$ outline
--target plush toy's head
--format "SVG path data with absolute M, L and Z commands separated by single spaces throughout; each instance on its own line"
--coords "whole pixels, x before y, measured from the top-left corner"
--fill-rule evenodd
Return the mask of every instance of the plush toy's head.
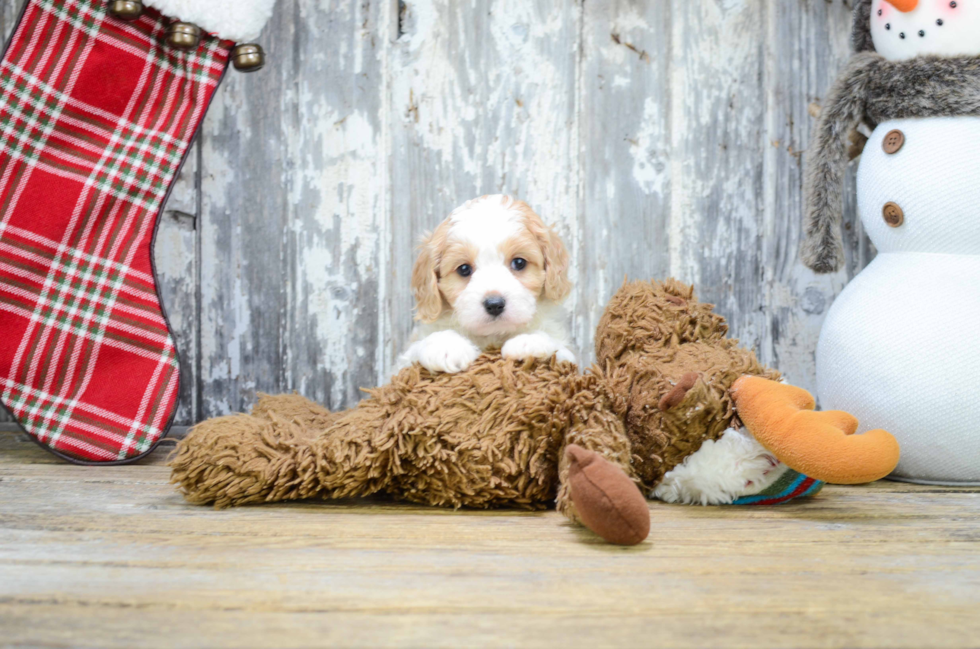
M 728 328 L 724 318 L 713 312 L 713 305 L 700 303 L 695 299 L 693 287 L 669 278 L 664 282 L 641 282 L 625 283 L 610 301 L 598 325 L 595 342 L 597 363 L 602 366 L 631 354 L 646 354 L 648 358 L 658 358 L 664 348 L 697 341 L 719 341 L 725 338 Z
M 733 401 L 728 389 L 745 373 L 778 380 L 780 374 L 760 364 L 752 351 L 740 348 L 737 341 L 727 337 L 728 328 L 724 318 L 713 312 L 713 305 L 698 302 L 691 287 L 675 280 L 627 283 L 612 297 L 598 326 L 596 336 L 597 373 L 601 374 L 613 397 L 613 408 L 624 421 L 631 443 L 635 470 L 644 487 L 651 491 L 668 471 L 698 450 L 706 440 L 718 439 L 728 427 L 736 425 Z
M 944 57 L 980 56 L 980 0 L 862 0 L 856 5 L 853 38 L 856 51 L 875 51 L 888 60 L 899 61 L 925 55 Z

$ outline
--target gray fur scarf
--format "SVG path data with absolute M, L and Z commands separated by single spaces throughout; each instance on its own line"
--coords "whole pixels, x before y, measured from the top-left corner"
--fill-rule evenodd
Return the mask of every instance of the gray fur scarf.
M 829 273 L 841 268 L 845 259 L 841 229 L 843 204 L 842 189 L 848 158 L 848 134 L 862 122 L 873 128 L 885 120 L 946 116 L 980 116 L 980 57 L 943 58 L 935 57 L 920 57 L 906 61 L 887 61 L 873 51 L 869 35 L 857 25 L 870 12 L 871 0 L 861 0 L 855 11 L 854 45 L 858 50 L 834 85 L 822 110 L 808 149 L 804 191 L 804 240 L 800 254 L 805 264 L 818 273 Z

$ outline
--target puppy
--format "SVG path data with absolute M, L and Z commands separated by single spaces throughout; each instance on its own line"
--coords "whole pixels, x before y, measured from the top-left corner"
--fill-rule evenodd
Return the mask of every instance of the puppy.
M 568 254 L 561 240 L 526 203 L 501 195 L 491 195 L 469 201 L 455 210 L 423 242 L 413 271 L 412 286 L 417 305 L 415 318 L 420 322 L 413 335 L 414 341 L 400 359 L 401 366 L 417 362 L 431 371 L 454 373 L 466 370 L 484 349 L 500 347 L 503 357 L 512 359 L 547 358 L 556 355 L 559 360 L 575 362 L 569 350 L 560 305 L 572 288 L 568 278 Z

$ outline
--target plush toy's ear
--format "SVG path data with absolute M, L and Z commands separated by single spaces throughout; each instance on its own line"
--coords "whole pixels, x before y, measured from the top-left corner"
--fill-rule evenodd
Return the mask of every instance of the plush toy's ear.
M 441 243 L 445 238 L 444 228 L 441 226 L 432 233 L 426 236 L 419 249 L 419 253 L 413 269 L 411 285 L 416 302 L 416 319 L 425 322 L 432 322 L 439 318 L 443 310 L 443 301 L 438 284 L 439 277 L 438 270 Z
M 546 299 L 556 302 L 563 300 L 571 292 L 572 284 L 568 276 L 569 256 L 566 247 L 556 231 L 544 223 L 538 215 L 528 206 L 522 202 L 518 202 L 518 206 L 524 211 L 526 227 L 538 241 L 544 257 L 545 273 L 544 295 Z

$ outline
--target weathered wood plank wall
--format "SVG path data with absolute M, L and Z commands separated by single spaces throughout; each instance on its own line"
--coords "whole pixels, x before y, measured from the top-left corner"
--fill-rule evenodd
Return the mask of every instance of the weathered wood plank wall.
M 850 3 L 840 0 L 383 0 L 279 0 L 277 13 L 261 38 L 271 64 L 257 75 L 229 74 L 214 103 L 161 223 L 155 252 L 162 291 L 183 359 L 180 423 L 247 408 L 257 392 L 297 391 L 337 408 L 356 403 L 360 388 L 384 380 L 410 331 L 412 302 L 408 284 L 416 240 L 463 200 L 484 193 L 511 193 L 526 199 L 563 233 L 573 254 L 576 290 L 569 302 L 569 319 L 581 357 L 591 359 L 592 334 L 603 306 L 623 279 L 674 276 L 692 283 L 730 319 L 734 333 L 800 385 L 812 388 L 814 348 L 825 311 L 848 279 L 868 262 L 871 252 L 850 205 L 848 211 L 850 265 L 838 275 L 818 278 L 798 264 L 802 159 L 812 122 L 807 105 L 820 99 L 847 55 Z M 4 0 L 0 28 L 9 34 L 21 1 Z

